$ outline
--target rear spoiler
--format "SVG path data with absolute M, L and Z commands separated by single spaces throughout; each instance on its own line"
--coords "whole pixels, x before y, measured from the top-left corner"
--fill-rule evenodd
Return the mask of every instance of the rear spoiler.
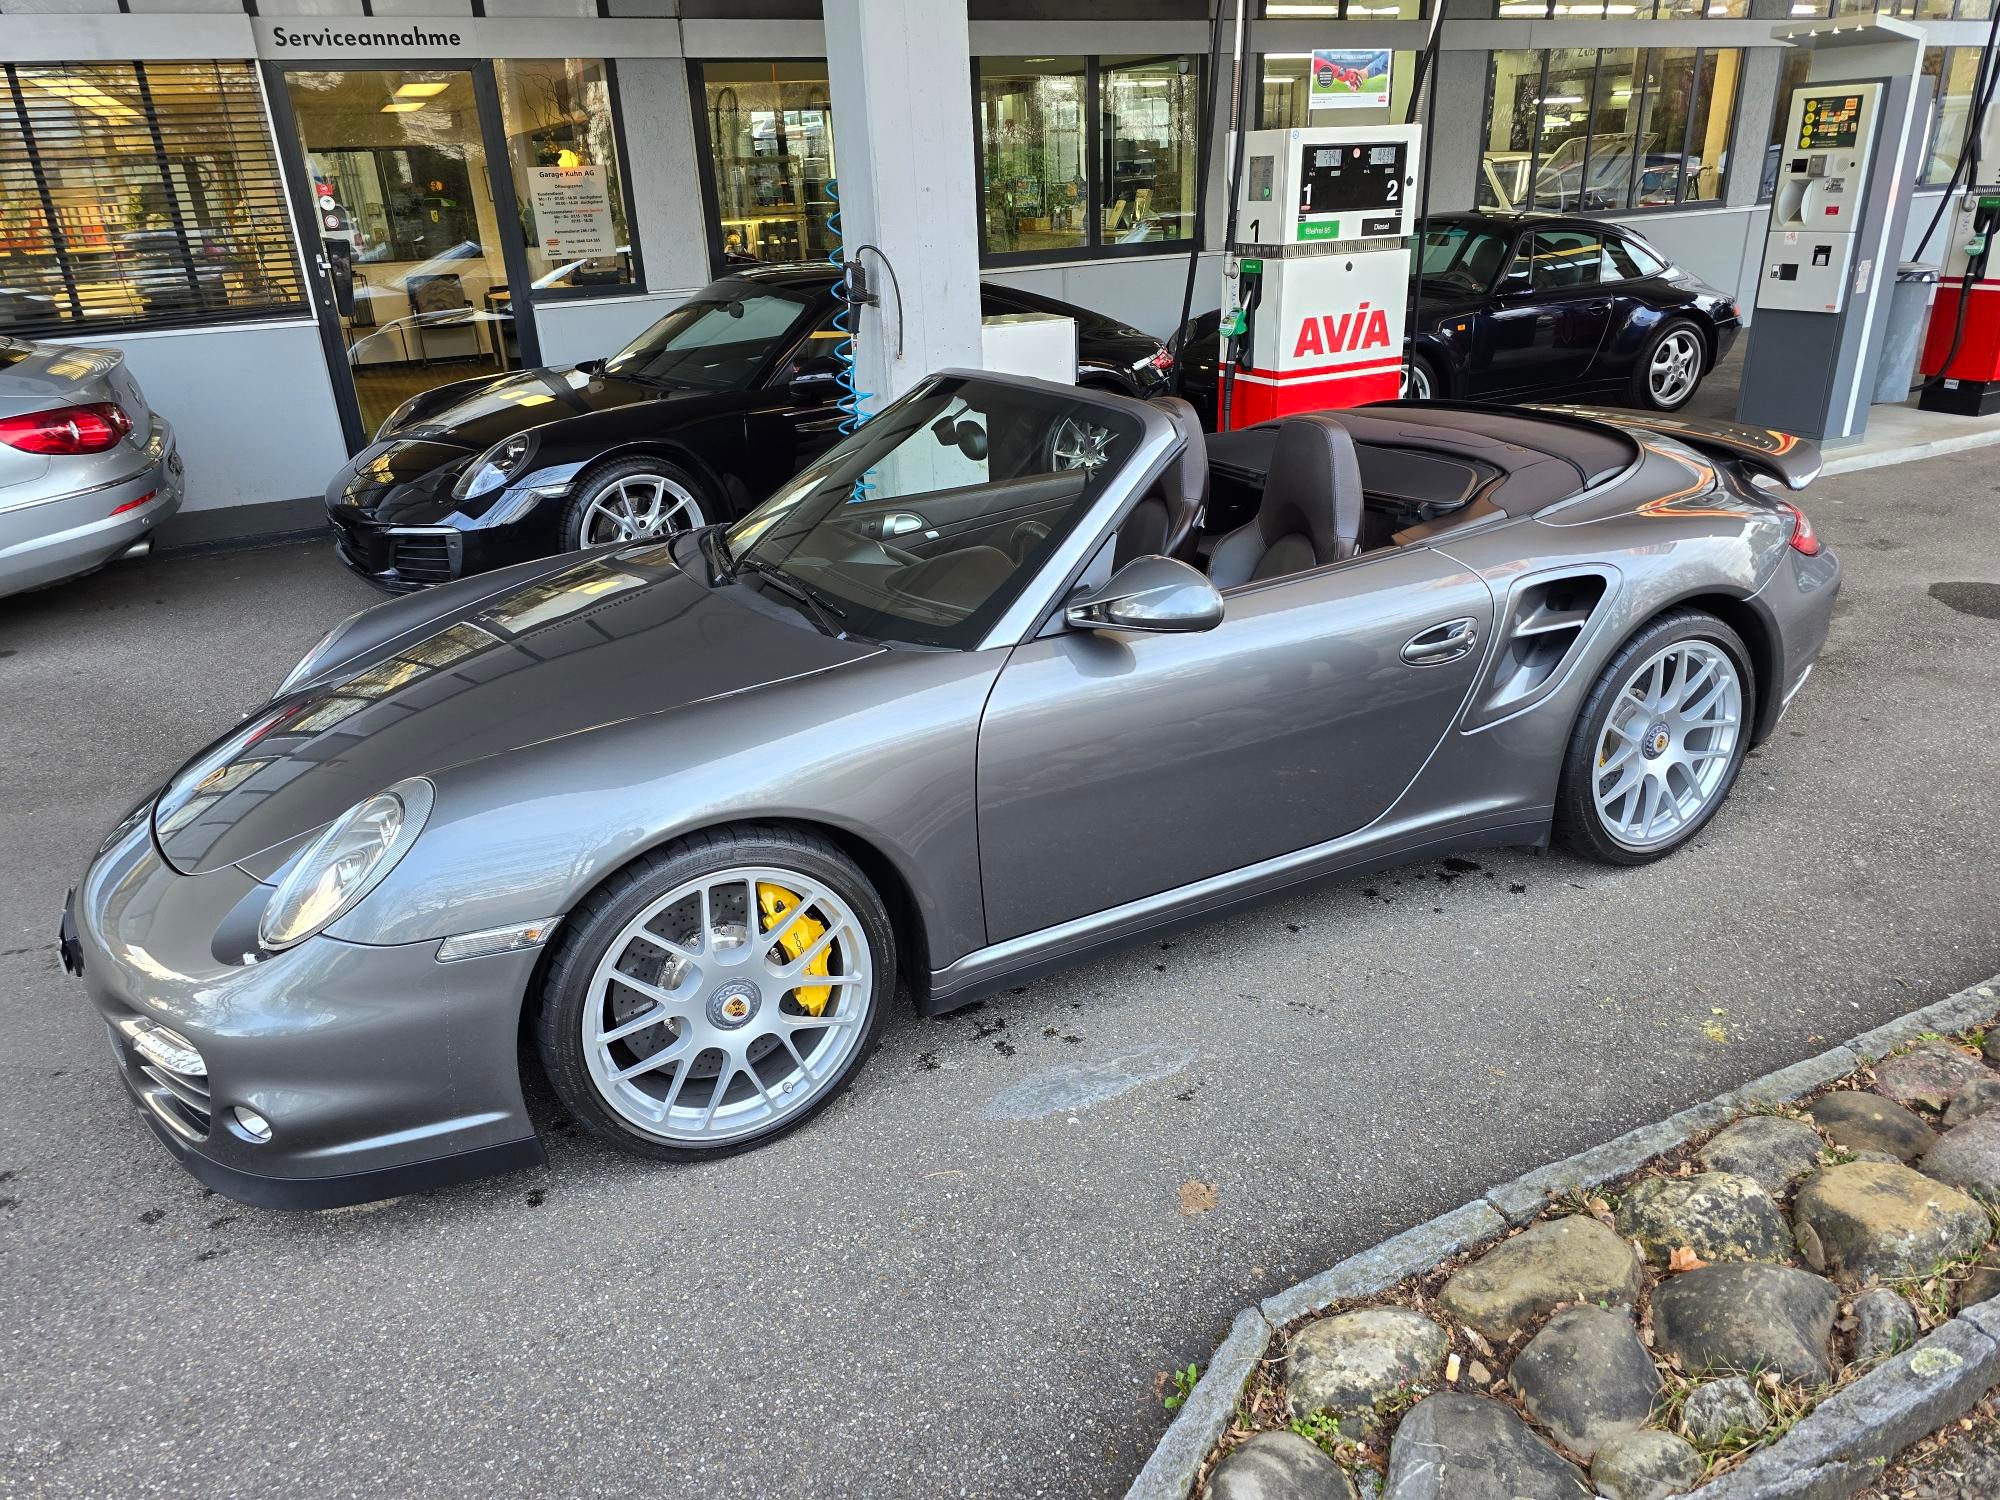
M 1654 431 L 1714 456 L 1728 458 L 1775 478 L 1794 491 L 1805 488 L 1820 474 L 1823 462 L 1818 443 L 1781 432 L 1726 421 L 1559 404 L 1539 406 L 1541 410 L 1581 417 L 1638 432 Z

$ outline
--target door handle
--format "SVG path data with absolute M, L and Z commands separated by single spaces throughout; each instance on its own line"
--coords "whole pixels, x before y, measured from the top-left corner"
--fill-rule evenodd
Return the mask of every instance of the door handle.
M 1420 666 L 1441 664 L 1461 658 L 1472 650 L 1477 641 L 1476 620 L 1466 617 L 1445 622 L 1421 632 L 1405 643 L 1400 654 L 1405 663 Z
M 927 524 L 921 516 L 913 513 L 903 512 L 884 515 L 869 523 L 865 529 L 877 539 L 889 539 L 924 530 Z

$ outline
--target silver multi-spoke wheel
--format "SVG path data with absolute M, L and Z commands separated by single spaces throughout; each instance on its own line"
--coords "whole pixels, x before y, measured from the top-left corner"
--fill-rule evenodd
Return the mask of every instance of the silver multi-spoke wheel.
M 1419 360 L 1411 359 L 1404 365 L 1402 375 L 1402 395 L 1404 399 L 1419 401 L 1433 400 L 1434 393 L 1429 371 Z
M 1055 470 L 1081 469 L 1094 471 L 1106 462 L 1112 434 L 1108 427 L 1079 416 L 1070 416 L 1059 420 L 1050 438 L 1050 465 Z
M 1740 671 L 1729 653 L 1707 640 L 1689 639 L 1671 643 L 1644 660 L 1619 688 L 1597 745 L 1591 785 L 1596 809 L 1606 833 L 1629 849 L 1642 850 L 1673 840 L 1704 815 L 1723 790 L 1743 727 L 1744 689 Z
M 1701 377 L 1704 357 L 1702 341 L 1694 330 L 1683 325 L 1671 328 L 1654 347 L 1647 370 L 1648 389 L 1655 404 L 1663 408 L 1677 407 L 1691 394 Z
M 590 1076 L 603 1102 L 641 1132 L 672 1144 L 713 1145 L 764 1131 L 801 1112 L 838 1080 L 864 1036 L 874 998 L 875 967 L 865 929 L 851 905 L 823 881 L 778 867 L 747 864 L 686 880 L 649 904 L 612 939 L 592 973 L 581 1016 L 581 1042 Z
M 685 486 L 662 474 L 641 473 L 622 476 L 610 483 L 591 499 L 582 520 L 580 545 L 588 547 L 623 541 L 663 537 L 706 525 L 699 499 Z

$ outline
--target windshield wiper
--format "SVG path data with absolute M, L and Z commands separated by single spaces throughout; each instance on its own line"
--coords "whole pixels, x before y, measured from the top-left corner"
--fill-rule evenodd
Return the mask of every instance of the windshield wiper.
M 837 639 L 846 639 L 846 631 L 834 622 L 845 617 L 845 612 L 807 584 L 772 564 L 753 556 L 746 555 L 736 560 L 727 577 L 732 580 L 747 572 L 773 584 L 782 592 L 805 606 L 825 633 Z

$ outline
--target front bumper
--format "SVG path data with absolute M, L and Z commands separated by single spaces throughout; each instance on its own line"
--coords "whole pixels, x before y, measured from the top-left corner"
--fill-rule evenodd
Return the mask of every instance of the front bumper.
M 17 500 L 0 508 L 0 596 L 51 584 L 95 570 L 130 548 L 180 508 L 184 494 L 183 465 L 171 426 L 156 415 L 152 419 L 152 431 L 136 471 L 112 482 L 25 502 Z
M 243 962 L 241 931 L 262 907 L 265 888 L 235 866 L 189 878 L 172 872 L 154 847 L 148 814 L 131 819 L 92 864 L 64 912 L 61 953 L 105 1019 L 120 1074 L 154 1132 L 190 1173 L 220 1193 L 255 1206 L 298 1209 L 358 1203 L 540 1163 L 545 1158 L 522 1103 L 518 1054 L 519 1008 L 538 954 L 531 951 L 439 964 L 436 941 L 374 947 L 321 936 L 256 962 Z M 171 1063 L 172 1047 L 142 1050 L 140 1036 L 155 1027 L 194 1052 L 198 1068 Z M 268 1121 L 269 1139 L 258 1139 L 238 1121 L 238 1105 Z

